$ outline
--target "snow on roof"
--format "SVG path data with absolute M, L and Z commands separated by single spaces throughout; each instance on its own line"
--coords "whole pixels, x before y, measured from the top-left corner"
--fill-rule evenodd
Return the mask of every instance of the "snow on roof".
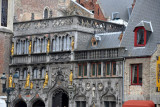
M 84 7 L 80 5 L 80 4 L 73 0 L 70 0 L 80 7 L 91 14 L 93 14 L 93 13 Z

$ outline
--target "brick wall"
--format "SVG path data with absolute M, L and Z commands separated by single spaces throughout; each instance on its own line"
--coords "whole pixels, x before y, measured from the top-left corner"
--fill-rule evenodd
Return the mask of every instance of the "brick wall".
M 160 56 L 160 43 L 159 45 L 158 43 L 156 52 L 152 55 L 151 59 L 150 68 L 150 81 L 151 79 L 150 84 L 150 95 L 151 93 L 150 97 L 151 95 L 151 100 L 155 102 L 153 103 L 160 104 L 159 100 L 160 102 L 160 92 L 157 92 L 156 89 L 156 75 L 157 61 L 157 56 Z
M 124 99 L 125 101 L 130 100 L 149 100 L 150 98 L 150 78 L 149 80 L 150 74 L 150 58 L 132 58 L 130 59 L 126 59 L 125 63 L 124 78 Z M 142 86 L 140 85 L 131 85 L 131 64 L 139 64 L 141 63 L 142 65 Z
M 49 11 L 52 10 L 52 16 L 55 17 L 60 15 L 58 14 L 60 14 L 58 10 L 60 9 L 58 8 L 63 8 L 69 4 L 70 2 L 70 0 L 15 0 L 15 13 L 14 17 L 15 16 L 17 21 L 22 21 L 31 20 L 31 13 L 34 13 L 34 18 L 37 19 L 41 19 L 43 18 L 43 14 L 44 10 L 46 7 L 49 8 Z
M 0 32 L 0 78 L 3 72 L 5 72 L 7 74 L 9 71 L 10 55 L 11 41 L 12 33 L 10 32 L 11 33 L 6 32 L 2 32 L 4 31 Z M 0 91 L 0 95 L 4 95 L 1 93 L 2 91 L 2 84 L 0 84 Z
M 94 18 L 101 20 L 107 21 L 106 20 L 106 19 L 103 14 L 100 8 L 99 4 L 97 4 L 97 0 L 87 0 L 89 1 L 83 0 L 77 0 L 77 2 L 86 8 L 91 11 L 94 11 Z M 80 2 L 79 3 L 79 1 L 80 1 Z M 99 12 L 98 13 L 98 11 L 99 11 Z

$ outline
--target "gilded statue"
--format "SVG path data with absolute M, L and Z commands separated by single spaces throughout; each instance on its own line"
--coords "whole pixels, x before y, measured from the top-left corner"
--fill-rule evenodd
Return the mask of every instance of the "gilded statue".
M 47 49 L 47 53 L 49 53 L 50 49 L 50 40 L 48 40 Z
M 13 57 L 14 53 L 14 43 L 12 43 L 11 54 Z
M 25 88 L 29 87 L 30 76 L 29 72 L 26 79 Z
M 12 88 L 12 76 L 10 74 L 9 81 L 9 87 Z
M 44 89 L 45 87 L 48 83 L 48 73 L 46 72 L 44 85 L 43 86 Z
M 74 39 L 72 39 L 72 44 L 71 42 L 72 50 L 74 50 Z
M 72 85 L 73 77 L 73 75 L 72 70 L 69 77 L 70 85 Z
M 31 52 L 32 42 L 30 40 L 29 49 L 29 54 L 31 54 Z
M 31 82 L 30 85 L 30 89 L 33 89 L 33 82 Z
M 15 83 L 13 83 L 13 88 L 15 88 Z

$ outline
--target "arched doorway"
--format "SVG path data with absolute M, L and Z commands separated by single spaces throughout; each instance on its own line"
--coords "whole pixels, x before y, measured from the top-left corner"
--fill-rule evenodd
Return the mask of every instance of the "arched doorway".
M 38 100 L 34 102 L 32 107 L 45 107 L 45 105 L 43 101 L 39 100 Z
M 23 101 L 21 100 L 15 104 L 15 107 L 27 107 L 27 104 Z
M 69 98 L 67 92 L 62 89 L 58 89 L 54 91 L 52 99 L 52 107 L 69 107 L 69 104 L 68 106 L 69 102 Z

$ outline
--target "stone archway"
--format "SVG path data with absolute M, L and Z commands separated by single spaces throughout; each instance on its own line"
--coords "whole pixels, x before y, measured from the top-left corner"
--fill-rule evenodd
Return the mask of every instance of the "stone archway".
M 45 107 L 45 103 L 41 100 L 37 100 L 33 103 L 32 107 Z
M 69 99 L 68 94 L 65 90 L 61 89 L 56 89 L 53 94 L 52 99 L 52 107 L 69 107 Z
M 27 107 L 27 104 L 22 100 L 21 100 L 17 102 L 14 107 Z

